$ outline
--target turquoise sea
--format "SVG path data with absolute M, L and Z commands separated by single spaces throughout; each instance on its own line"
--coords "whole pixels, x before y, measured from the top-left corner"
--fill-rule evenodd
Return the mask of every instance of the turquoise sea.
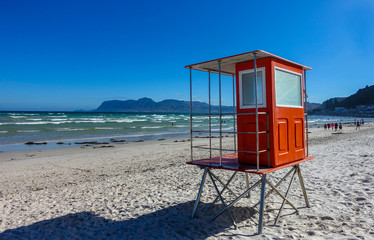
M 190 130 L 190 119 L 189 114 L 124 113 L 86 113 L 64 112 L 0 112 L 0 151 L 6 151 L 32 149 L 38 149 L 58 147 L 68 147 L 79 141 L 98 141 L 102 142 L 111 139 L 131 141 L 150 140 L 156 140 L 169 138 L 188 137 Z M 194 117 L 194 127 L 196 130 L 201 129 L 206 129 L 208 122 L 207 118 L 201 117 Z M 231 117 L 223 117 L 223 130 L 232 130 L 233 123 Z M 219 131 L 219 118 L 215 116 L 212 120 L 212 128 Z M 49 144 L 43 145 L 25 145 L 26 142 L 46 142 Z M 67 144 L 57 144 L 57 142 L 63 142 Z
M 189 114 L 169 114 L 147 113 L 86 113 L 64 112 L 0 112 L 0 151 L 7 151 L 50 148 L 65 147 L 69 147 L 80 141 L 107 141 L 111 139 L 131 141 L 148 140 L 155 140 L 171 138 L 189 137 L 190 126 L 190 122 Z M 355 117 L 317 116 L 309 116 L 309 127 L 318 126 L 328 122 L 354 122 Z M 193 125 L 195 130 L 203 129 L 207 129 L 209 125 L 208 118 L 204 117 L 194 117 Z M 224 131 L 233 131 L 233 120 L 232 116 L 225 116 L 222 118 Z M 219 117 L 212 117 L 212 130 L 219 130 Z M 25 145 L 26 142 L 47 142 L 47 144 L 41 145 Z M 367 121 L 373 121 L 373 119 L 364 119 Z M 56 144 L 61 141 L 65 144 Z

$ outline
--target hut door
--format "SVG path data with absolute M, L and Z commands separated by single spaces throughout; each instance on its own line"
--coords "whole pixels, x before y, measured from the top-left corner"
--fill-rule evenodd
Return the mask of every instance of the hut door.
M 276 67 L 275 70 L 275 82 L 276 104 L 277 113 L 276 116 L 276 120 L 278 133 L 277 144 L 276 143 L 277 158 L 280 163 L 284 162 L 294 161 L 305 157 L 305 153 L 304 148 L 305 144 L 304 137 L 304 114 L 302 96 L 302 74 Z

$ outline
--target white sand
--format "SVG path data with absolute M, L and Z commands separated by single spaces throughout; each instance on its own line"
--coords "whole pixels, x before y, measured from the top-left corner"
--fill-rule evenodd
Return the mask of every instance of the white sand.
M 216 195 L 210 181 L 204 191 L 196 218 L 191 220 L 191 214 L 202 172 L 199 168 L 184 164 L 190 157 L 189 142 L 175 142 L 171 140 L 138 143 L 116 144 L 114 148 L 74 148 L 0 153 L 0 239 L 207 239 L 244 239 L 251 235 L 253 239 L 374 239 L 374 127 L 366 125 L 358 131 L 345 127 L 344 134 L 333 134 L 322 129 L 311 129 L 309 153 L 316 159 L 300 164 L 312 208 L 305 208 L 298 181 L 294 182 L 290 197 L 295 206 L 302 207 L 298 216 L 287 203 L 277 226 L 271 227 L 282 199 L 274 195 L 267 199 L 264 234 L 252 236 L 257 232 L 258 213 L 256 208 L 249 207 L 258 200 L 259 189 L 248 198 L 240 200 L 230 211 L 239 226 L 234 229 L 225 213 L 213 222 L 208 221 L 222 206 L 218 203 L 209 211 L 209 204 Z M 245 188 L 244 174 L 238 174 L 232 185 L 234 190 L 239 192 Z M 226 180 L 231 172 L 214 170 L 216 174 L 221 176 Z M 268 176 L 273 181 L 288 170 L 283 170 Z M 207 143 L 207 139 L 193 139 L 202 144 Z M 254 182 L 260 176 L 252 176 L 250 180 Z M 228 192 L 223 196 L 232 199 Z M 286 184 L 280 190 L 285 192 Z M 226 138 L 225 142 L 230 142 L 231 138 Z M 196 157 L 204 156 L 197 153 Z

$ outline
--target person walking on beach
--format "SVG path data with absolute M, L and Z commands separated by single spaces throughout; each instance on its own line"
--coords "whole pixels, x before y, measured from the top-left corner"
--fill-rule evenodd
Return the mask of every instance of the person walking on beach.
M 327 128 L 327 124 L 325 122 L 324 126 L 324 130 L 328 129 Z
M 330 129 L 330 123 L 327 124 L 328 130 Z
M 358 120 L 356 123 L 356 130 L 359 129 L 360 129 L 360 122 Z
M 342 131 L 342 123 L 340 121 L 339 126 L 339 131 Z
M 335 126 L 334 123 L 331 123 L 331 128 L 333 131 Z

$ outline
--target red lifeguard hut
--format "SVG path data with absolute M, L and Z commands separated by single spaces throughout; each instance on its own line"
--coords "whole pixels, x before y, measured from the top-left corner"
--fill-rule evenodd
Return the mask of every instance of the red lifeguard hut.
M 223 210 L 218 213 L 212 220 L 219 216 L 222 212 L 227 212 L 234 225 L 236 225 L 227 209 L 235 203 L 246 194 L 261 183 L 259 233 L 262 232 L 263 220 L 262 222 L 265 187 L 267 183 L 272 189 L 266 196 L 275 191 L 284 200 L 274 223 L 277 222 L 285 203 L 290 204 L 297 212 L 297 208 L 286 198 L 295 175 L 297 172 L 307 207 L 309 203 L 300 169 L 299 164 L 313 158 L 308 156 L 308 136 L 306 106 L 307 99 L 306 90 L 306 71 L 312 68 L 288 60 L 261 50 L 250 52 L 185 66 L 190 70 L 190 85 L 191 161 L 187 164 L 196 165 L 205 169 L 193 212 L 193 217 L 195 215 L 207 173 L 212 181 L 218 195 L 215 201 L 219 198 L 224 206 Z M 209 114 L 193 114 L 192 97 L 192 70 L 208 72 L 209 88 Z M 237 172 L 245 172 L 247 190 L 228 205 L 225 204 L 221 195 L 224 190 L 229 189 L 228 185 Z M 232 76 L 233 91 L 233 110 L 231 114 L 223 113 L 221 101 L 221 75 Z M 219 113 L 214 115 L 211 111 L 211 73 L 218 74 L 219 90 Z M 266 175 L 273 172 L 288 167 L 293 167 L 278 183 L 274 185 L 266 179 Z M 197 133 L 201 135 L 201 131 L 209 133 L 209 148 L 201 145 L 194 146 L 193 136 Z M 212 169 L 229 170 L 235 172 L 226 185 L 216 175 L 211 172 Z M 207 117 L 209 121 L 209 130 L 194 129 L 194 117 Z M 222 116 L 232 115 L 233 121 L 233 131 L 222 131 Z M 194 160 L 192 151 L 196 149 L 209 149 L 209 158 Z M 232 134 L 234 142 L 232 149 L 223 148 L 222 135 Z M 293 172 L 287 192 L 283 195 L 276 188 Z M 250 187 L 248 178 L 248 174 L 262 175 L 262 178 Z M 211 119 L 219 117 L 219 131 L 212 131 Z M 219 146 L 212 146 L 212 134 L 219 134 Z M 214 179 L 218 180 L 224 187 L 220 192 L 217 187 Z M 220 151 L 216 156 L 212 156 L 212 151 Z
M 306 109 L 305 72 L 312 69 L 261 50 L 255 51 L 186 66 L 186 68 L 225 75 L 235 76 L 237 129 L 234 133 L 237 137 L 237 141 L 238 163 L 275 167 L 305 158 L 306 154 L 306 143 L 305 128 L 307 127 L 305 115 Z
M 244 62 L 236 61 L 235 67 L 237 100 L 237 124 L 238 132 L 254 132 L 257 134 L 238 134 L 238 162 L 246 164 L 257 164 L 257 152 L 259 152 L 259 165 L 263 166 L 274 167 L 305 158 L 305 133 L 304 102 L 305 96 L 303 76 L 305 70 L 310 70 L 310 68 L 261 51 L 255 51 L 251 58 Z M 245 113 L 253 113 L 249 115 L 245 115 Z

